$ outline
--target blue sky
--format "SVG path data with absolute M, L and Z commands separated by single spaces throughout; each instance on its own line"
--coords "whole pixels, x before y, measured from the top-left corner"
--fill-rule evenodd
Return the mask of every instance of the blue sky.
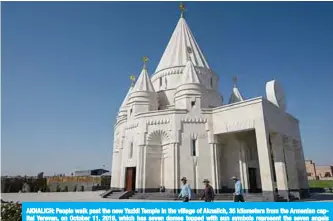
M 147 55 L 150 59 L 148 66 L 150 75 L 154 71 L 159 61 L 179 18 L 178 2 L 4 2 L 2 8 L 2 174 L 25 174 L 34 175 L 43 170 L 46 174 L 67 173 L 79 169 L 98 168 L 105 164 L 109 169 L 111 164 L 113 136 L 113 127 L 118 109 L 130 85 L 129 74 L 139 75 L 142 66 L 141 57 Z M 301 120 L 301 130 L 306 158 L 313 159 L 319 164 L 333 164 L 332 108 L 333 56 L 333 2 L 310 3 L 306 2 L 186 2 L 186 19 L 209 64 L 220 77 L 220 91 L 227 101 L 232 89 L 232 76 L 237 75 L 239 79 L 238 85 L 244 97 L 265 96 L 265 83 L 269 80 L 278 79 L 284 88 L 288 104 L 288 111 Z

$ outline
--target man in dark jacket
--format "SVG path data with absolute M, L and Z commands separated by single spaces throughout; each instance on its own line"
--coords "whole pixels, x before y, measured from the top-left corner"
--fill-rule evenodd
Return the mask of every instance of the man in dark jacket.
M 206 178 L 203 182 L 205 185 L 205 189 L 201 198 L 201 200 L 205 199 L 205 202 L 213 202 L 214 198 L 214 191 L 211 185 L 209 183 L 211 182 L 207 179 Z

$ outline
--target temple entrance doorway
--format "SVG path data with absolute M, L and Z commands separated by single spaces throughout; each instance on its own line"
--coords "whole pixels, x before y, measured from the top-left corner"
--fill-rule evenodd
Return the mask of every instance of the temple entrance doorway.
M 241 183 L 245 192 L 256 193 L 261 193 L 261 179 L 257 143 L 255 130 L 243 130 L 245 131 L 231 132 L 216 135 L 218 141 L 215 155 L 216 155 L 217 180 L 216 185 L 220 190 L 220 192 L 234 192 L 234 182 L 229 178 L 235 176 L 241 181 Z
M 257 169 L 255 168 L 248 168 L 249 180 L 249 193 L 255 193 L 259 192 L 257 184 Z
M 136 167 L 128 167 L 126 168 L 126 172 L 125 189 L 127 191 L 134 191 L 135 189 L 136 172 Z

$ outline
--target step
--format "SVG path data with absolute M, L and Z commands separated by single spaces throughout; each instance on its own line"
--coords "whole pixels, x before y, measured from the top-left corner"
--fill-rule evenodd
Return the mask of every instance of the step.
M 127 199 L 131 197 L 132 195 L 133 197 L 134 192 L 130 191 L 126 191 L 124 192 L 114 192 L 107 196 L 106 198 L 113 199 Z

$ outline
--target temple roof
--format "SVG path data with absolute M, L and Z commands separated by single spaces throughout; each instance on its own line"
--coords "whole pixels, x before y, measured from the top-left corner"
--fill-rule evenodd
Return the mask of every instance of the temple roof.
M 133 88 L 133 85 L 131 85 L 126 95 L 126 96 L 123 101 L 121 105 L 119 110 L 122 110 L 127 104 L 129 96 Z
M 146 68 L 144 67 L 141 72 L 141 73 L 138 78 L 132 90 L 131 89 L 131 93 L 135 92 L 144 91 L 151 92 L 155 92 L 154 88 L 151 81 Z
M 234 84 L 231 96 L 230 95 L 229 104 L 230 104 L 238 102 L 245 100 L 244 99 L 241 94 L 239 90 L 236 85 L 237 79 L 237 77 L 233 77 Z
M 190 29 L 187 24 L 186 20 L 182 16 L 179 20 L 170 40 L 157 67 L 155 73 L 161 70 L 173 67 L 180 66 L 185 66 L 188 60 L 188 56 L 187 49 L 190 48 L 192 49 L 191 58 L 194 66 L 199 67 L 203 67 L 209 69 L 209 66 L 200 49 Z
M 199 79 L 196 71 L 192 61 L 191 60 L 187 61 L 187 62 L 182 74 L 182 84 L 200 84 L 200 80 Z
M 234 86 L 230 99 L 229 100 L 229 104 L 230 104 L 242 101 L 244 100 L 237 87 L 236 89 Z

